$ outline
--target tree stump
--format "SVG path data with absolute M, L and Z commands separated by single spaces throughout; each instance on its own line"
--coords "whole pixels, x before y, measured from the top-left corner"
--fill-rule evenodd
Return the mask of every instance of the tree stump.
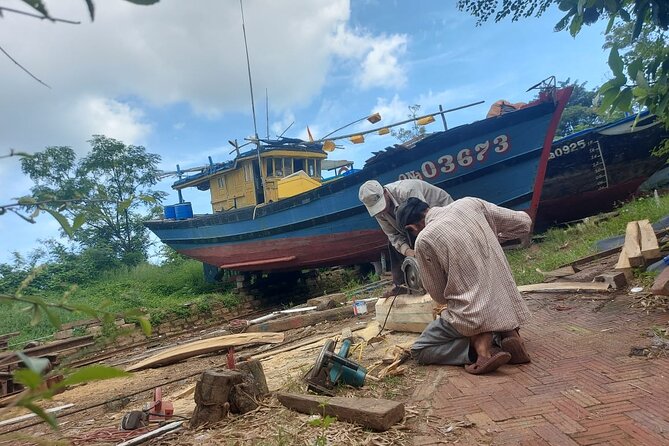
M 196 385 L 194 398 L 196 403 L 196 407 L 191 418 L 190 425 L 193 427 L 201 425 L 214 423 L 222 419 L 227 416 L 230 407 L 229 398 L 234 385 L 241 383 L 243 379 L 241 373 L 235 371 L 225 370 L 218 371 L 208 370 L 201 375 Z
M 236 413 L 244 413 L 254 410 L 259 406 L 257 400 L 269 393 L 262 365 L 259 360 L 251 360 L 237 364 L 236 370 L 208 370 L 203 373 L 196 384 L 194 398 L 197 405 L 192 415 L 190 423 L 191 427 L 215 423 L 226 417 L 229 412 Z

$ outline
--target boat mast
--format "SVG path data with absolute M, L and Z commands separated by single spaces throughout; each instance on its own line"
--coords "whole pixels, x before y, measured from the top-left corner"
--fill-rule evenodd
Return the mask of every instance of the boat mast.
M 262 172 L 262 165 L 260 153 L 260 142 L 257 127 L 257 122 L 254 101 L 253 87 L 251 74 L 250 61 L 247 40 L 243 7 L 243 0 L 240 0 L 240 6 L 242 21 L 242 26 L 246 57 L 247 65 L 247 70 L 249 82 L 251 101 L 252 112 L 254 128 L 254 141 L 256 145 L 256 151 L 258 163 L 258 171 L 261 181 L 263 203 L 265 200 L 265 179 Z

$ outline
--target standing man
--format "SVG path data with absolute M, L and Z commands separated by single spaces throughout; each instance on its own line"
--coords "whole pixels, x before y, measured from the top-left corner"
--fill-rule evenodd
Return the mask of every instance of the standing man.
M 398 225 L 396 218 L 396 209 L 411 197 L 417 198 L 433 207 L 443 207 L 453 202 L 451 196 L 443 190 L 424 181 L 413 179 L 394 181 L 384 186 L 375 180 L 366 181 L 359 189 L 359 199 L 366 207 L 371 217 L 375 217 L 380 226 L 389 239 L 390 262 L 393 280 L 395 288 L 385 294 L 392 295 L 402 291 L 400 288 L 405 282 L 401 267 L 405 256 L 415 256 L 412 241 L 403 226 Z
M 412 347 L 412 353 L 422 364 L 439 364 L 464 365 L 469 373 L 478 374 L 491 372 L 507 362 L 516 363 L 530 362 L 530 358 L 518 333 L 518 327 L 529 318 L 530 312 L 518 290 L 500 242 L 517 238 L 528 234 L 531 228 L 531 220 L 527 213 L 509 210 L 477 198 L 462 198 L 445 207 L 432 207 L 420 200 L 411 198 L 397 210 L 398 225 L 416 235 L 416 256 L 423 285 L 436 302 L 447 307 L 436 320 L 429 324 Z

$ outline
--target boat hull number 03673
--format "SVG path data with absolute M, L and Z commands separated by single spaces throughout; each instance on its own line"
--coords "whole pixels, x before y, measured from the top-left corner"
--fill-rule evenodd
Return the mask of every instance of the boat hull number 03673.
M 510 138 L 505 134 L 501 134 L 489 140 L 475 145 L 474 148 L 465 148 L 461 150 L 454 156 L 450 154 L 443 155 L 435 161 L 430 160 L 423 162 L 419 171 L 417 170 L 406 172 L 399 175 L 399 180 L 408 179 L 434 179 L 441 175 L 448 175 L 452 174 L 460 169 L 466 169 L 474 167 L 478 163 L 485 163 L 491 151 L 500 154 L 505 153 L 510 150 L 511 146 Z

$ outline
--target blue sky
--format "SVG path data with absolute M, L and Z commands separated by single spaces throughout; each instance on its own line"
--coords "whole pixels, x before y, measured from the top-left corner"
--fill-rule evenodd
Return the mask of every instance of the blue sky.
M 551 31 L 562 14 L 554 8 L 541 17 L 516 22 L 488 23 L 476 28 L 474 18 L 455 9 L 454 3 L 435 0 L 396 1 L 290 0 L 279 2 L 244 0 L 244 5 L 260 135 L 266 134 L 265 90 L 269 95 L 269 134 L 274 137 L 294 122 L 286 136 L 306 138 L 307 125 L 316 137 L 378 110 L 385 124 L 405 119 L 410 104 L 420 104 L 425 113 L 481 100 L 487 103 L 447 115 L 450 127 L 483 118 L 494 100 L 529 101 L 533 95 L 524 90 L 548 76 L 584 81 L 592 88 L 606 81 L 609 75 L 603 43 L 603 23 L 585 28 L 577 38 Z M 91 24 L 83 0 L 47 0 L 53 16 L 82 20 L 82 25 L 52 24 L 6 13 L 0 28 L 0 45 L 53 88 L 49 90 L 36 83 L 6 58 L 0 57 L 1 107 L 0 114 L 0 155 L 12 148 L 34 153 L 50 145 L 68 145 L 85 155 L 91 134 L 103 134 L 161 155 L 163 170 L 207 164 L 207 155 L 220 162 L 230 158 L 228 139 L 242 140 L 253 132 L 238 0 L 203 0 L 196 2 L 165 0 L 151 7 L 134 6 L 121 0 L 98 1 L 96 20 Z M 0 262 L 9 260 L 11 251 L 25 252 L 39 245 L 38 240 L 58 236 L 57 223 L 44 216 L 33 226 L 12 215 L 0 215 Z M 0 199 L 5 204 L 29 192 L 31 182 L 22 175 L 16 159 L 0 160 L 3 183 Z M 371 151 L 398 142 L 389 136 L 368 138 L 366 143 L 335 151 L 331 158 L 352 160 L 360 168 Z M 199 214 L 210 211 L 208 192 L 187 189 L 185 195 Z M 158 186 L 171 193 L 166 204 L 177 200 L 169 179 Z M 6 6 L 24 8 L 21 2 L 9 2 Z M 440 130 L 439 119 L 427 131 Z M 365 128 L 362 124 L 346 131 Z

